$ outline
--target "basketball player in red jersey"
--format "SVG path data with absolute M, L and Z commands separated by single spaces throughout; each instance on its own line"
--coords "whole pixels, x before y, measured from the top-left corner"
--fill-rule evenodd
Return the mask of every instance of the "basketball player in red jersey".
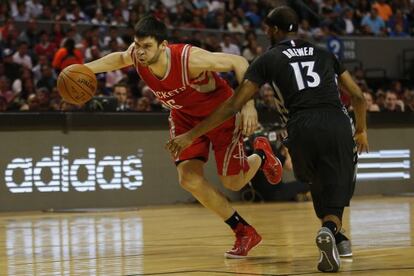
M 156 97 L 171 109 L 170 116 L 170 136 L 174 137 L 191 129 L 210 114 L 220 104 L 230 98 L 233 92 L 229 85 L 215 72 L 225 72 L 234 71 L 238 80 L 241 81 L 248 66 L 247 62 L 243 57 L 221 53 L 212 53 L 187 44 L 181 44 L 169 45 L 166 40 L 167 30 L 164 24 L 151 15 L 140 20 L 135 27 L 134 43 L 125 51 L 113 53 L 95 61 L 85 64 L 95 73 L 110 71 L 133 65 L 140 76 L 153 91 Z M 230 205 L 227 199 L 205 179 L 203 171 L 204 164 L 208 159 L 210 142 L 214 149 L 218 172 L 223 185 L 230 190 L 238 191 L 253 177 L 259 168 L 263 170 L 269 181 L 275 184 L 281 180 L 281 163 L 274 155 L 267 139 L 258 137 L 255 143 L 255 153 L 248 157 L 245 156 L 241 134 L 250 135 L 254 130 L 257 123 L 257 115 L 253 101 L 246 104 L 242 111 L 241 116 L 236 116 L 228 120 L 207 134 L 197 139 L 194 143 L 175 158 L 180 184 L 183 188 L 191 193 L 203 205 L 217 214 L 232 228 L 236 235 L 236 241 L 233 248 L 224 254 L 229 258 L 241 258 L 247 256 L 248 252 L 261 241 L 261 237 Z

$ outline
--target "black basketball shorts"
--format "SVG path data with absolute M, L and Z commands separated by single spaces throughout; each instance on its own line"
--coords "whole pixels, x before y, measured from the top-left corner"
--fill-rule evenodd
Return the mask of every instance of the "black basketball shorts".
M 295 175 L 298 180 L 310 183 L 312 195 L 323 207 L 343 207 L 348 206 L 354 191 L 356 174 L 356 163 L 357 159 L 355 143 L 353 137 L 352 123 L 348 115 L 341 110 L 331 109 L 324 110 L 309 110 L 301 112 L 292 116 L 288 123 L 288 139 L 287 144 L 292 160 Z

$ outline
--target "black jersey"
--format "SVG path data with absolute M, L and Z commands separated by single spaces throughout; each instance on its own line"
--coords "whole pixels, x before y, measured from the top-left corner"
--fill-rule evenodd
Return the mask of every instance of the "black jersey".
M 286 122 L 288 116 L 302 110 L 322 108 L 335 108 L 342 109 L 337 82 L 337 77 L 345 71 L 334 55 L 324 49 L 317 47 L 311 43 L 300 39 L 294 39 L 283 41 L 274 46 L 252 63 L 246 73 L 245 78 L 260 85 L 267 83 L 271 85 L 275 92 L 275 96 L 278 101 L 279 111 L 283 117 L 282 120 Z

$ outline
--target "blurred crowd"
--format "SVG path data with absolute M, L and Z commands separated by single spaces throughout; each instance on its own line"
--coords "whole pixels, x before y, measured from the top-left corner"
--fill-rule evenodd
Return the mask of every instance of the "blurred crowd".
M 212 0 L 164 0 L 160 1 L 118 0 L 83 1 L 67 0 L 17 0 L 0 2 L 0 111 L 47 111 L 78 110 L 84 108 L 62 103 L 56 88 L 57 73 L 70 64 L 89 62 L 112 52 L 125 50 L 132 41 L 134 24 L 145 14 L 152 13 L 165 22 L 170 28 L 170 43 L 179 42 L 190 43 L 208 50 L 242 55 L 250 62 L 264 51 L 256 36 L 264 33 L 263 18 L 274 6 L 287 1 L 235 0 L 224 1 Z M 293 1 L 301 19 L 299 34 L 304 37 L 321 38 L 328 34 L 351 35 L 366 35 L 402 37 L 414 35 L 414 4 L 409 0 L 385 1 L 319 0 Z M 113 97 L 117 99 L 117 111 L 131 111 L 146 112 L 166 110 L 156 99 L 149 88 L 139 78 L 134 68 L 130 67 L 111 72 L 97 75 L 98 85 L 97 96 Z M 363 68 L 356 68 L 353 74 L 364 92 L 370 111 L 394 111 L 398 112 L 414 110 L 414 88 L 398 80 L 379 85 L 371 85 L 370 80 L 365 78 Z M 257 96 L 257 105 L 259 109 L 276 110 L 276 100 L 270 87 L 265 85 Z M 230 74 L 222 75 L 233 87 L 237 85 L 234 75 Z M 349 100 L 344 93 L 343 101 L 348 106 Z M 224 32 L 204 32 L 208 29 L 220 30 Z

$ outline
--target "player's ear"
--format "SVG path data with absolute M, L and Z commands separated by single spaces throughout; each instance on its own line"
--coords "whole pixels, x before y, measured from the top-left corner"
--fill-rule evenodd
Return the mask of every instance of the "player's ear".
M 165 50 L 168 45 L 168 41 L 167 40 L 163 40 L 161 43 L 161 45 L 160 45 L 162 50 Z
M 277 26 L 274 26 L 273 29 L 273 34 L 275 34 L 279 31 Z

